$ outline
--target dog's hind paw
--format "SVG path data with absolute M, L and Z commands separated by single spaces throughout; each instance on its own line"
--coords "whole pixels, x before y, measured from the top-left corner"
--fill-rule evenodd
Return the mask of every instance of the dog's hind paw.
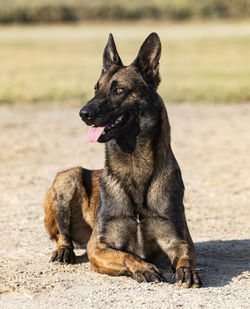
M 199 288 L 203 285 L 202 284 L 199 274 L 194 270 L 193 270 L 189 267 L 181 267 L 177 269 L 175 275 L 176 280 L 176 284 L 179 286 L 182 286 L 186 288 Z
M 72 264 L 75 262 L 75 254 L 73 250 L 73 249 L 66 247 L 64 248 L 62 248 L 53 252 L 51 259 L 51 262 L 56 262 Z

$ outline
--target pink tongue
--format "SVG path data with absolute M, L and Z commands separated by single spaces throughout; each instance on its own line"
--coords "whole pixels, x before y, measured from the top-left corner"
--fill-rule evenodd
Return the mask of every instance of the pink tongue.
M 105 127 L 90 127 L 88 133 L 88 141 L 91 142 L 96 142 L 103 132 Z

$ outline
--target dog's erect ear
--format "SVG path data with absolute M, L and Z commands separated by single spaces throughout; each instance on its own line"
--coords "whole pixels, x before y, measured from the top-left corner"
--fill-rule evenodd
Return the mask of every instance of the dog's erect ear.
M 117 51 L 113 36 L 110 32 L 109 37 L 109 38 L 106 46 L 104 50 L 103 57 L 103 70 L 104 72 L 109 69 L 112 64 L 122 65 L 122 62 Z
M 137 57 L 132 64 L 134 65 L 141 74 L 144 80 L 155 89 L 157 88 L 160 82 L 159 67 L 159 61 L 161 54 L 161 44 L 159 36 L 155 33 L 151 33 L 146 39 L 142 45 L 137 56 Z

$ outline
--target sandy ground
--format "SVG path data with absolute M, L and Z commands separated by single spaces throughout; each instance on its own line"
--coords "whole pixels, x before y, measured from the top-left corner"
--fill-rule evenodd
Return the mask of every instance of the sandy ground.
M 78 264 L 72 265 L 51 264 L 49 260 L 55 244 L 49 240 L 43 225 L 43 200 L 45 191 L 50 185 L 57 171 L 80 165 L 91 168 L 100 168 L 103 163 L 103 145 L 87 143 L 87 130 L 78 115 L 78 108 L 68 108 L 56 106 L 37 107 L 25 106 L 0 106 L 0 308 L 180 308 L 249 308 L 250 298 L 250 125 L 250 105 L 173 105 L 169 104 L 168 109 L 172 130 L 172 142 L 174 151 L 182 169 L 186 190 L 185 201 L 188 224 L 197 249 L 198 266 L 202 272 L 204 287 L 200 289 L 183 289 L 169 283 L 147 283 L 139 284 L 127 277 L 112 277 L 91 272 L 89 263 L 80 257 Z M 81 256 L 86 251 L 77 249 L 77 255 Z

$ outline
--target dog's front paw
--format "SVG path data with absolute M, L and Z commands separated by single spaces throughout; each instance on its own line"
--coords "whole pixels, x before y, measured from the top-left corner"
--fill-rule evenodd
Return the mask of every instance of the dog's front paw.
M 145 282 L 165 282 L 166 280 L 163 276 L 161 272 L 153 265 L 146 270 L 140 270 L 136 271 L 133 275 L 133 277 L 138 283 Z
M 188 288 L 199 288 L 203 285 L 202 284 L 199 274 L 194 270 L 193 270 L 189 267 L 181 267 L 177 269 L 175 274 L 176 282 L 177 285 L 182 286 Z
M 66 247 L 64 248 L 62 248 L 53 252 L 51 259 L 51 262 L 57 262 L 73 264 L 75 261 L 75 254 L 73 250 L 73 249 Z

